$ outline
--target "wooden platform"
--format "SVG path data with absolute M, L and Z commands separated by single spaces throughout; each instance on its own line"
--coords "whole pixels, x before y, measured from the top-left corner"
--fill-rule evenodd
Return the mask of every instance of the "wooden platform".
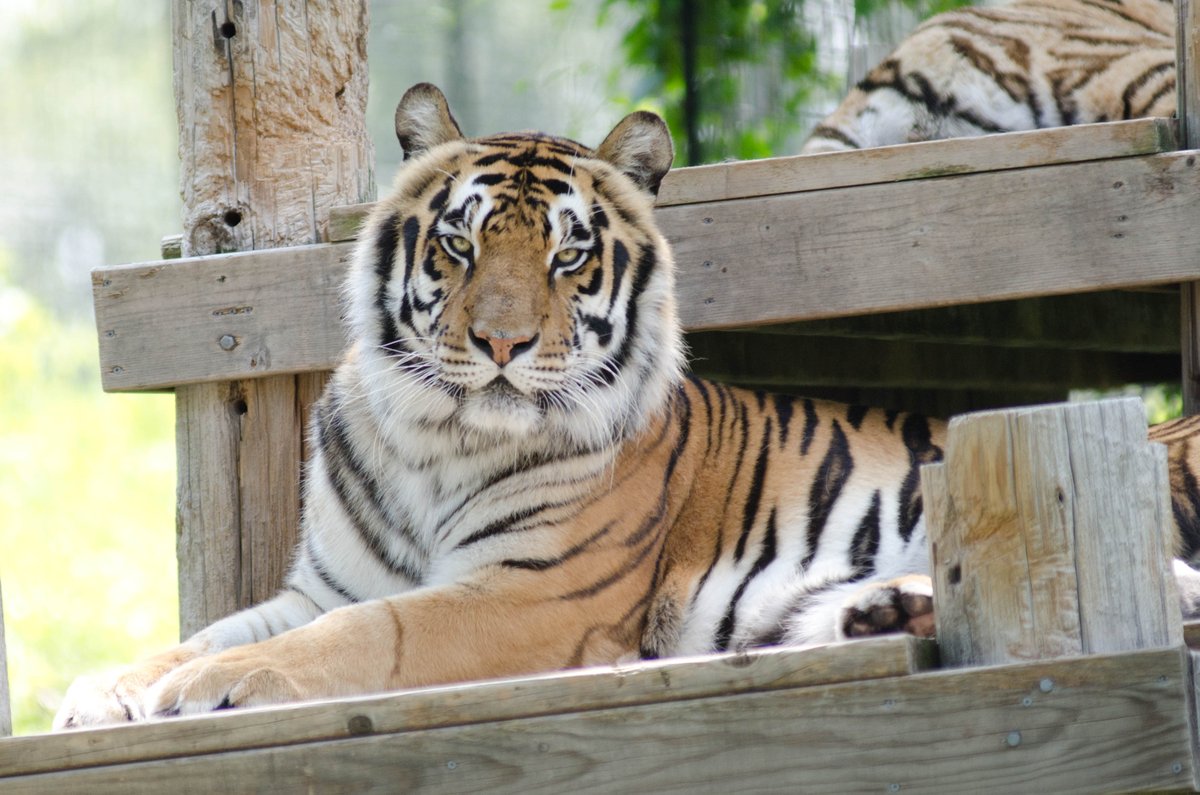
M 881 148 L 872 150 L 678 169 L 664 181 L 658 217 L 677 254 L 681 309 L 698 373 L 740 383 L 819 395 L 841 390 L 977 393 L 975 401 L 944 403 L 947 412 L 998 404 L 981 399 L 990 391 L 1001 397 L 1023 392 L 1035 402 L 1063 398 L 1069 390 L 1179 379 L 1179 298 L 1173 283 L 1200 275 L 1192 253 L 1200 244 L 1193 197 L 1200 183 L 1195 153 L 1175 152 L 1171 120 L 1144 120 Z M 110 391 L 162 388 L 217 379 L 330 369 L 342 349 L 338 293 L 365 205 L 334 212 L 327 244 L 98 269 L 93 275 L 104 387 Z
M 654 663 L 118 728 L 0 742 L 0 792 L 291 791 L 737 791 L 886 792 L 1191 790 L 1198 780 L 1194 656 L 1182 646 L 1041 662 L 949 670 L 932 669 L 929 643 L 894 638 L 838 646 Z M 1175 152 L 1171 121 L 1141 121 L 679 170 L 664 182 L 659 218 L 677 251 L 681 307 L 699 372 L 772 388 L 922 398 L 940 392 L 942 410 L 955 411 L 992 401 L 1051 400 L 1069 388 L 1171 378 L 1179 372 L 1179 281 L 1200 279 L 1196 152 Z M 300 372 L 316 386 L 342 350 L 338 293 L 363 207 L 333 214 L 326 244 L 98 269 L 93 277 L 104 386 L 109 390 L 146 390 Z M 183 625 L 195 624 L 210 604 L 235 605 L 218 550 L 234 543 L 199 526 L 181 537 Z M 299 416 L 256 418 L 253 398 L 231 392 L 210 405 L 224 445 L 241 432 L 261 450 L 278 443 L 299 457 Z M 181 428 L 207 421 L 181 407 Z M 295 527 L 267 527 L 279 539 Z M 207 487 L 188 481 L 181 496 Z
M 895 637 L 805 650 L 772 650 L 416 691 L 404 694 L 211 715 L 105 730 L 0 741 L 0 791 L 7 793 L 90 793 L 250 791 L 581 792 L 677 791 L 932 792 L 1083 792 L 1192 788 L 1196 774 L 1192 654 L 1181 648 L 965 670 L 929 670 L 934 647 L 927 641 Z

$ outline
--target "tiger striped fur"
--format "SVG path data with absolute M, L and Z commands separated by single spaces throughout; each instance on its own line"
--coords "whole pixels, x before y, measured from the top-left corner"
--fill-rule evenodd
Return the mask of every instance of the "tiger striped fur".
M 929 634 L 933 610 L 917 467 L 940 458 L 944 426 L 918 415 L 746 391 L 687 376 L 674 296 L 672 254 L 653 221 L 652 196 L 672 160 L 671 140 L 660 118 L 640 112 L 624 119 L 595 152 L 568 140 L 531 133 L 465 140 L 437 88 L 418 84 L 399 103 L 396 127 L 409 161 L 362 231 L 348 286 L 352 345 L 314 413 L 313 460 L 306 473 L 302 540 L 284 592 L 266 603 L 221 620 L 171 651 L 121 671 L 75 683 L 56 721 L 65 727 L 543 671 L 629 659 L 815 641 L 900 629 Z M 1176 468 L 1186 475 L 1191 435 L 1180 435 Z
M 1153 116 L 1171 117 L 1175 111 L 1175 12 L 1171 0 L 1018 0 L 1002 6 L 961 9 L 937 15 L 921 25 L 849 92 L 841 104 L 814 129 L 801 149 L 803 153 L 839 151 L 920 141 Z

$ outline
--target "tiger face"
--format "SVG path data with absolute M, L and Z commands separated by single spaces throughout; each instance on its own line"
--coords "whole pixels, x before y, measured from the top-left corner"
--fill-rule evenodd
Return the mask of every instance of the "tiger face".
M 653 194 L 674 157 L 665 124 L 654 114 L 636 113 L 624 119 L 595 151 L 565 139 L 531 133 L 466 140 L 437 88 L 420 84 L 406 93 L 397 110 L 396 127 L 406 158 L 391 196 L 380 203 L 362 236 L 376 245 L 358 258 L 351 282 L 357 355 L 368 360 L 387 409 L 442 427 L 453 426 L 474 439 L 527 439 L 540 434 L 587 446 L 610 444 L 637 430 L 663 399 L 669 382 L 678 377 L 682 356 L 673 296 L 673 265 L 668 247 L 652 221 Z

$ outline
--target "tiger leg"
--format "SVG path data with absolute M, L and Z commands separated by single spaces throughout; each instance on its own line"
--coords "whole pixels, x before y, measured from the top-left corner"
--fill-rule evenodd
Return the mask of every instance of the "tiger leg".
M 221 619 L 174 648 L 114 671 L 80 677 L 70 686 L 53 722 L 54 729 L 58 730 L 141 720 L 149 715 L 145 702 L 147 691 L 168 673 L 191 661 L 233 647 L 255 642 L 311 621 L 322 612 L 312 600 L 296 591 L 286 590 L 267 602 Z
M 214 656 L 193 660 L 165 676 L 149 693 L 147 713 L 153 717 L 194 714 L 221 708 L 251 706 L 374 693 L 419 686 L 525 674 L 589 664 L 609 663 L 636 649 L 637 635 L 617 621 L 607 626 L 601 614 L 590 614 L 582 605 L 472 582 L 424 589 L 336 609 L 311 623 L 261 642 L 230 649 Z

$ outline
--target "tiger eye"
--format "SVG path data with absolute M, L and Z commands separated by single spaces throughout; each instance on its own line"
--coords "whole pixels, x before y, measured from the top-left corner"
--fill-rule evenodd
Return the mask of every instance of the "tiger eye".
M 568 248 L 559 250 L 555 256 L 556 262 L 563 265 L 570 265 L 580 260 L 585 252 L 579 249 Z
M 460 236 L 452 236 L 450 240 L 451 247 L 457 252 L 461 254 L 469 253 L 473 248 L 473 243 L 467 238 Z

